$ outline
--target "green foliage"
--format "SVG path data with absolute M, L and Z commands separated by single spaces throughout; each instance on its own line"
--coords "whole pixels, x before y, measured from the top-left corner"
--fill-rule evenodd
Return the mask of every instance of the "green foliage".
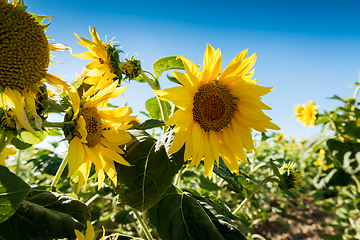
M 29 148 L 38 143 L 42 142 L 45 138 L 47 136 L 47 132 L 45 131 L 35 131 L 36 136 L 31 133 L 26 131 L 21 131 L 18 135 L 11 140 L 11 142 L 16 148 L 20 150 L 24 150 Z
M 158 231 L 160 238 L 164 240 L 189 239 L 202 239 L 206 240 L 211 239 L 246 239 L 240 231 L 231 224 L 231 223 L 215 205 L 210 201 L 199 196 L 194 196 L 175 187 L 171 186 L 161 198 L 156 205 L 149 210 L 149 215 L 151 223 L 155 226 Z
M 174 69 L 184 69 L 184 65 L 183 65 L 182 61 L 175 56 L 168 56 L 170 57 L 166 57 L 156 60 L 153 65 L 153 69 L 155 73 L 155 78 L 157 79 L 161 76 L 164 71 Z
M 0 207 L 1 205 L 0 212 L 0 224 L 6 220 L 11 216 L 12 216 L 26 197 L 30 191 L 30 186 L 21 179 L 11 172 L 5 167 L 0 165 Z
M 174 135 L 170 129 L 168 129 L 161 139 L 157 140 L 144 131 L 136 130 L 130 130 L 129 133 L 133 136 L 133 140 L 126 145 L 125 152 L 125 159 L 134 166 L 129 166 L 129 167 L 121 165 L 117 166 L 118 186 L 114 189 L 124 203 L 141 212 L 146 210 L 155 204 L 170 185 L 174 176 L 179 170 L 183 164 L 182 151 L 178 152 L 173 155 L 168 155 L 166 151 L 170 146 Z
M 135 129 L 140 130 L 144 130 L 151 129 L 157 127 L 161 127 L 165 125 L 164 121 L 154 118 L 150 118 L 152 119 L 148 119 L 141 123 L 139 126 L 135 127 Z
M 33 189 L 12 216 L 0 224 L 0 237 L 3 239 L 46 239 L 61 238 L 76 239 L 74 229 L 77 229 L 81 231 L 86 227 L 86 221 L 90 219 L 90 213 L 85 204 L 75 199 L 62 194 L 38 190 Z
M 250 192 L 252 192 L 255 187 L 255 184 L 249 181 L 250 177 L 243 173 L 237 174 L 231 173 L 231 172 L 225 164 L 221 157 L 219 159 L 219 166 L 214 166 L 213 170 L 215 174 L 216 174 L 223 179 L 229 184 L 227 187 L 234 192 L 242 194 L 246 198 Z
M 148 112 L 148 116 L 151 118 L 160 119 L 162 119 L 162 115 L 160 109 L 160 108 L 157 97 L 155 97 L 148 99 L 145 103 L 145 107 Z M 169 114 L 171 111 L 171 105 L 167 102 L 166 103 L 166 107 Z

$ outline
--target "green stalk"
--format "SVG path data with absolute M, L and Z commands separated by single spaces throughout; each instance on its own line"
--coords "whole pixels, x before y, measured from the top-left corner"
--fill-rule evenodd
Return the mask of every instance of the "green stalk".
M 158 79 L 153 80 L 148 77 L 144 72 L 143 70 L 140 74 L 143 77 L 153 90 L 160 90 L 160 86 L 157 80 Z M 162 117 L 162 119 L 166 122 L 169 118 L 166 106 L 164 101 L 158 99 L 158 101 Z M 166 124 L 164 127 L 164 133 L 167 128 Z
M 63 129 L 66 123 L 67 124 L 73 124 L 73 121 L 65 122 L 51 122 L 43 121 L 42 123 L 42 127 L 48 127 L 57 128 L 61 128 Z
M 132 210 L 135 214 L 137 219 L 142 227 L 143 230 L 148 240 L 152 240 L 153 239 L 144 221 L 140 215 L 138 211 L 132 208 L 131 208 Z
M 16 157 L 16 172 L 15 170 L 16 175 L 19 175 L 20 171 L 20 163 L 21 155 L 21 151 L 19 151 L 17 156 Z
M 51 184 L 52 187 L 55 187 L 58 182 L 59 179 L 62 174 L 65 167 L 68 161 L 68 155 L 66 155 L 63 160 L 57 171 L 55 176 Z
M 269 176 L 267 177 L 258 184 L 255 189 L 251 192 L 249 196 L 243 200 L 239 206 L 234 210 L 232 214 L 234 214 L 235 215 L 251 198 L 259 189 L 259 188 L 267 182 L 270 181 L 278 181 L 272 177 L 274 176 Z

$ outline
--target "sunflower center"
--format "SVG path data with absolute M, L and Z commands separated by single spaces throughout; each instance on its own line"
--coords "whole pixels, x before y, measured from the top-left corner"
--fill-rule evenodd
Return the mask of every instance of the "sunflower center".
M 226 86 L 223 86 L 216 83 L 207 83 L 199 88 L 197 93 L 194 95 L 193 112 L 193 118 L 200 126 L 203 130 L 208 131 L 219 131 L 229 124 L 234 114 L 235 109 L 236 105 L 233 97 L 229 91 Z
M 86 125 L 85 126 L 87 133 L 86 141 L 87 139 L 87 141 L 86 145 L 89 147 L 93 147 L 97 145 L 97 144 L 100 140 L 102 129 L 101 119 L 97 109 L 95 107 L 91 107 L 89 108 L 84 108 L 80 110 L 79 115 L 83 116 Z
M 11 4 L 5 3 L 0 1 L 0 85 L 4 87 L 9 87 L 12 89 L 22 90 L 30 87 L 41 81 L 45 76 L 49 61 L 49 49 L 47 39 L 42 27 L 40 26 L 30 14 L 18 8 L 16 8 Z

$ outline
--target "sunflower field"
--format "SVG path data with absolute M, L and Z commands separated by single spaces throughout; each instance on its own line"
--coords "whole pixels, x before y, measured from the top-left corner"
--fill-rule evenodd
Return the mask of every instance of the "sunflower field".
M 293 116 L 299 120 L 299 127 L 322 126 L 322 130 L 308 140 L 300 142 L 294 138 L 286 139 L 280 127 L 262 111 L 272 109 L 261 100 L 263 96 L 271 93 L 273 87 L 263 86 L 253 78 L 256 55 L 247 56 L 248 50 L 240 51 L 227 66 L 222 67 L 220 50 L 206 44 L 203 62 L 200 67 L 184 56 L 166 56 L 154 62 L 151 70 L 144 70 L 136 56 L 122 59 L 122 50 L 111 41 L 104 43 L 93 26 L 89 28 L 89 36 L 74 35 L 85 52 L 73 53 L 71 47 L 60 43 L 49 43 L 53 40 L 45 34 L 47 16 L 30 14 L 22 0 L 12 2 L 0 0 L 0 232 L 0 239 L 47 239 L 112 240 L 119 239 L 205 240 L 234 239 L 318 239 L 341 240 L 360 239 L 360 112 L 357 99 L 360 82 L 354 82 L 354 95 L 348 98 L 335 95 L 330 98 L 339 102 L 339 107 L 330 111 L 318 112 L 318 107 L 311 101 L 295 106 Z M 124 93 L 133 81 L 149 85 L 154 95 L 144 103 L 146 121 L 141 121 L 133 114 L 130 102 L 124 106 L 116 106 L 108 102 Z M 85 70 L 72 83 L 48 72 L 48 67 L 57 64 L 51 56 L 52 51 L 70 52 L 73 57 L 84 59 Z M 160 81 L 171 81 L 176 87 L 161 89 Z M 50 115 L 57 115 L 62 121 L 50 122 Z M 45 141 L 52 148 L 42 147 Z

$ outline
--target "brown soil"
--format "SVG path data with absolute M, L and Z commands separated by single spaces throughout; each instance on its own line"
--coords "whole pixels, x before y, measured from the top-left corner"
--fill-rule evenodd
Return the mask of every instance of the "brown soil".
M 317 205 L 310 205 L 315 201 L 314 197 L 303 197 L 294 201 L 290 199 L 285 203 L 286 215 L 280 215 L 269 211 L 269 217 L 267 221 L 259 223 L 253 226 L 255 233 L 260 235 L 269 240 L 319 240 L 324 238 L 320 237 L 324 234 L 334 234 L 334 228 L 328 225 L 333 219 L 333 215 L 323 212 L 321 206 Z M 272 205 L 277 207 L 280 206 L 278 201 L 274 201 Z M 304 204 L 302 205 L 298 204 L 301 200 Z M 324 227 L 320 226 L 323 224 Z

